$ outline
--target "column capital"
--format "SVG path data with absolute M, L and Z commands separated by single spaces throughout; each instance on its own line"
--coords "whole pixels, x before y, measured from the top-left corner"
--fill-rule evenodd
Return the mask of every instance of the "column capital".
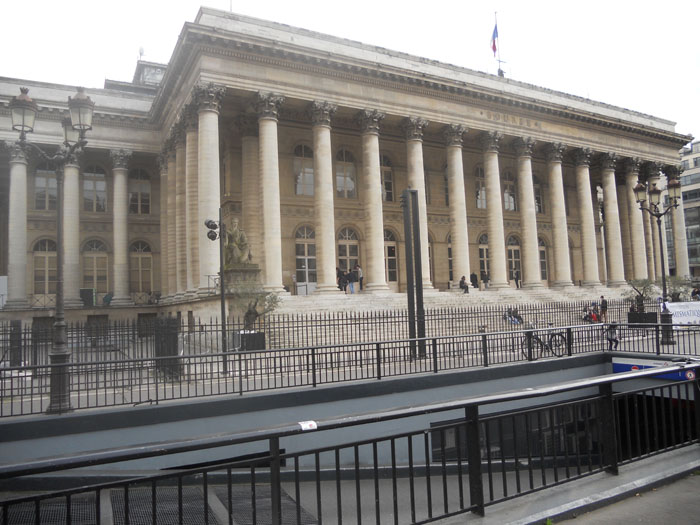
M 308 107 L 307 112 L 311 119 L 314 126 L 323 126 L 330 127 L 331 120 L 333 115 L 337 110 L 337 105 L 334 104 L 327 101 L 314 100 Z
M 239 130 L 242 137 L 258 137 L 259 133 L 259 129 L 258 120 L 256 116 L 251 114 L 242 114 L 237 116 L 235 120 L 235 125 Z
M 589 148 L 577 148 L 574 153 L 574 162 L 576 167 L 581 166 L 590 167 L 592 154 L 592 150 Z
M 669 164 L 662 167 L 663 172 L 669 180 L 674 178 L 678 179 L 683 171 L 682 166 L 677 164 L 672 164 L 674 165 Z
M 363 109 L 357 113 L 356 118 L 363 134 L 367 133 L 378 134 L 381 121 L 385 118 L 385 114 L 377 110 L 371 109 Z
M 443 135 L 445 139 L 446 146 L 456 146 L 463 147 L 463 136 L 467 131 L 466 125 L 458 124 L 449 124 L 444 127 L 443 131 Z
M 277 120 L 279 116 L 279 110 L 285 99 L 282 95 L 274 93 L 266 92 L 262 92 L 257 93 L 254 105 L 259 119 L 265 118 Z
M 10 163 L 28 163 L 28 155 L 26 150 L 22 146 L 19 141 L 7 141 L 3 143 L 5 148 L 7 149 L 10 155 Z
M 161 175 L 167 174 L 168 170 L 168 155 L 166 151 L 162 151 L 156 158 L 156 162 L 159 169 Z
M 113 169 L 128 169 L 128 164 L 133 152 L 127 149 L 110 150 L 110 158 L 113 165 Z
M 198 120 L 199 106 L 193 101 L 185 106 L 182 111 L 180 118 L 185 132 L 192 131 L 196 131 L 198 128 Z
M 483 152 L 493 152 L 498 153 L 500 145 L 500 141 L 503 135 L 501 132 L 493 131 L 488 131 L 482 133 L 480 137 L 480 141 Z
M 179 118 L 173 125 L 170 130 L 168 139 L 171 141 L 170 145 L 173 152 L 180 146 L 184 145 L 185 135 L 185 126 L 184 122 L 182 118 Z
M 518 157 L 532 157 L 533 149 L 536 142 L 535 138 L 529 137 L 517 137 L 513 144 L 514 149 Z
M 616 165 L 618 157 L 616 153 L 609 152 L 605 153 L 602 153 L 599 158 L 601 167 L 601 169 L 606 170 L 615 170 Z
M 404 131 L 406 136 L 406 140 L 417 140 L 422 141 L 424 129 L 429 125 L 427 120 L 420 117 L 411 116 L 404 119 L 402 123 L 402 128 Z
M 220 111 L 222 101 L 226 91 L 226 87 L 213 83 L 201 83 L 194 86 L 192 93 L 192 101 L 197 108 L 197 111 L 213 111 L 217 113 Z
M 638 176 L 641 167 L 642 161 L 640 157 L 635 157 L 629 158 L 628 156 L 623 162 L 624 169 L 627 175 L 633 174 Z
M 658 178 L 660 174 L 661 167 L 659 163 L 651 161 L 642 163 L 641 170 L 641 176 L 645 182 L 653 178 Z

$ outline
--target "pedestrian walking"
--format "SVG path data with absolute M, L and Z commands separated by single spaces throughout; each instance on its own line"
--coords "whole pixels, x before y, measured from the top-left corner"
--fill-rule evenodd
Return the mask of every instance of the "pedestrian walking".
M 613 322 L 608 326 L 605 330 L 606 337 L 609 344 L 608 350 L 611 351 L 616 350 L 619 344 L 619 341 L 617 333 L 618 328 L 617 323 Z
M 600 299 L 601 299 L 600 308 L 600 320 L 605 323 L 607 323 L 607 317 L 608 303 L 606 299 L 601 294 Z
M 347 282 L 347 287 L 349 290 L 351 295 L 355 293 L 354 283 L 357 282 L 357 274 L 355 271 L 351 271 L 346 274 Z
M 516 288 L 520 288 L 520 273 L 518 269 L 516 269 L 513 274 L 513 277 L 515 282 Z
M 478 280 L 477 276 L 475 272 L 472 272 L 470 275 L 470 279 L 472 286 L 476 289 L 478 289 Z
M 364 290 L 363 289 L 363 272 L 359 264 L 356 264 L 354 269 L 357 275 L 357 279 L 359 283 L 360 291 Z

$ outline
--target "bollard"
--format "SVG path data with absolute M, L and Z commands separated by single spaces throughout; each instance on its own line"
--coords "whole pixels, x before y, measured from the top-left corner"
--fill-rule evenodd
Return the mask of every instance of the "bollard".
M 10 320 L 10 367 L 17 367 L 22 366 L 22 331 L 21 320 Z
M 488 358 L 488 342 L 486 333 L 487 329 L 487 325 L 483 325 L 479 327 L 479 332 L 483 334 L 482 337 L 482 343 L 483 365 L 484 367 L 488 367 L 489 363 Z

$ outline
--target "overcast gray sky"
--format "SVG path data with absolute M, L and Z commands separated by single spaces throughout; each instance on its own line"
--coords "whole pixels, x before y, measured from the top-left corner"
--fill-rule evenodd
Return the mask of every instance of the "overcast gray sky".
M 238 0 L 202 0 L 206 6 L 300 27 L 495 74 L 498 68 L 489 44 L 497 11 L 500 54 L 507 77 L 521 81 L 607 103 L 677 122 L 676 131 L 700 137 L 700 48 L 697 28 L 700 17 L 700 2 L 672 0 L 648 3 L 613 0 L 566 1 L 454 0 L 415 3 L 381 0 L 324 1 Z M 0 76 L 102 88 L 105 78 L 131 81 L 141 47 L 146 60 L 167 63 L 185 21 L 193 21 L 201 4 L 198 0 L 72 0 L 65 2 L 50 0 L 8 0 L 2 8 Z

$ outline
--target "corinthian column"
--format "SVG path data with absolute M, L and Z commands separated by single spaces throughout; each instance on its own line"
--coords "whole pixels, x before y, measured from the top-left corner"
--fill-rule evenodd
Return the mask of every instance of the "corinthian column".
M 654 244 L 658 235 L 655 219 L 646 210 L 642 214 L 642 218 L 644 231 L 648 276 L 649 279 L 655 282 L 661 276 L 656 271 L 657 260 L 660 261 L 656 255 L 657 246 Z M 642 165 L 642 177 L 646 184 L 647 189 L 651 188 L 652 179 L 656 177 L 658 183 L 658 169 L 655 163 L 649 162 Z M 648 209 L 649 198 L 647 192 L 643 207 Z
M 279 163 L 277 126 L 279 109 L 284 100 L 281 95 L 260 92 L 257 94 L 256 107 L 258 115 L 259 133 L 261 188 L 262 200 L 264 204 L 263 211 L 264 246 L 265 258 L 264 287 L 266 291 L 283 292 L 282 271 L 280 193 L 279 182 Z
M 168 293 L 168 270 L 169 266 L 168 257 L 168 243 L 167 230 L 168 226 L 167 213 L 168 179 L 168 161 L 167 163 L 168 152 L 165 146 L 158 158 L 158 163 L 160 171 L 159 214 L 160 226 L 159 230 L 160 238 L 160 289 L 161 297 L 165 297 Z
M 502 195 L 500 183 L 500 172 L 498 154 L 500 141 L 502 134 L 498 132 L 486 132 L 482 134 L 481 140 L 486 187 L 489 259 L 490 267 L 489 288 L 509 288 L 509 283 L 506 270 L 506 259 L 502 205 Z
M 330 120 L 338 107 L 333 104 L 323 101 L 313 101 L 308 110 L 312 121 L 313 140 L 314 190 L 314 208 L 317 270 L 317 285 L 315 293 L 335 293 L 339 291 L 336 282 L 336 270 L 334 212 L 334 200 Z
M 114 195 L 113 204 L 114 279 L 114 294 L 111 304 L 118 305 L 123 305 L 132 303 L 129 293 L 128 264 L 128 196 L 127 187 L 128 163 L 132 153 L 129 149 L 110 150 L 110 155 L 113 166 Z
M 408 175 L 408 182 L 409 188 L 417 190 L 418 198 L 420 239 L 421 245 L 422 274 L 423 288 L 428 289 L 433 288 L 430 277 L 429 242 L 427 220 L 427 212 L 425 188 L 425 179 L 423 159 L 423 131 L 428 124 L 427 120 L 417 117 L 410 117 L 405 119 L 403 126 L 406 136 Z
M 361 127 L 362 139 L 363 171 L 363 185 L 365 209 L 365 228 L 367 236 L 366 250 L 367 254 L 367 262 L 364 274 L 366 283 L 364 289 L 368 292 L 387 291 L 388 287 L 386 280 L 384 260 L 384 238 L 382 194 L 379 146 L 379 125 L 385 115 L 375 110 L 365 109 L 358 114 L 357 119 Z
M 671 212 L 674 250 L 676 265 L 676 275 L 682 277 L 690 277 L 685 218 L 684 210 L 681 193 L 677 207 Z M 678 167 L 669 165 L 664 168 L 664 172 L 667 176 L 669 180 L 674 179 L 678 179 L 680 175 L 680 171 Z
M 168 140 L 167 154 L 168 176 L 167 203 L 167 257 L 169 265 L 167 270 L 168 290 L 168 297 L 173 300 L 177 292 L 177 283 L 176 260 L 177 251 L 176 248 L 176 231 L 175 227 L 176 217 L 176 208 L 175 204 L 176 190 L 176 162 L 174 137 L 171 135 Z
M 601 174 L 603 190 L 603 200 L 605 219 L 605 230 L 606 254 L 608 273 L 608 286 L 615 287 L 625 285 L 621 235 L 615 176 L 616 154 L 609 153 L 601 155 Z
M 565 203 L 562 167 L 562 156 L 566 146 L 560 143 L 550 144 L 547 152 L 549 192 L 552 214 L 552 230 L 553 238 L 555 279 L 553 283 L 554 287 L 564 287 L 573 286 L 571 278 L 571 266 L 569 253 L 568 232 Z
M 242 154 L 242 228 L 246 233 L 249 243 L 252 262 L 260 265 L 264 259 L 261 224 L 260 219 L 263 207 L 260 196 L 262 191 L 259 175 L 259 155 L 258 122 L 257 117 L 253 115 L 241 115 L 236 120 L 236 124 L 240 131 Z M 263 273 L 262 280 L 265 281 Z
M 625 280 L 630 280 L 634 278 L 634 270 L 632 254 L 632 242 L 630 236 L 629 211 L 629 204 L 627 200 L 627 189 L 625 177 L 618 172 L 615 176 L 616 184 L 616 193 L 618 201 L 618 214 L 620 226 L 621 242 L 623 258 L 623 273 Z
M 197 105 L 189 103 L 183 114 L 183 122 L 185 130 L 185 165 L 184 169 L 186 222 L 185 221 L 186 281 L 186 290 L 188 295 L 195 296 L 200 283 L 199 278 L 199 243 L 198 236 L 201 232 L 198 221 L 199 217 L 198 208 L 199 204 L 198 191 L 198 124 L 199 118 Z
M 221 203 L 220 172 L 219 141 L 219 113 L 222 101 L 226 88 L 211 83 L 196 85 L 193 91 L 193 101 L 198 109 L 198 184 L 198 218 L 197 225 L 199 253 L 199 293 L 206 295 L 209 291 L 209 276 L 219 274 L 219 242 L 213 242 L 206 237 L 205 220 L 217 220 Z
M 517 138 L 514 145 L 517 156 L 518 176 L 517 182 L 520 206 L 520 215 L 522 239 L 523 268 L 522 287 L 529 288 L 542 287 L 539 263 L 539 252 L 534 189 L 531 163 L 532 153 L 535 142 L 531 137 Z
M 21 309 L 29 307 L 27 291 L 27 157 L 24 150 L 16 143 L 8 144 L 10 155 L 10 181 L 8 205 L 8 244 L 7 248 L 8 260 L 8 298 L 4 309 Z
M 180 120 L 177 125 L 175 133 L 175 206 L 176 210 L 175 225 L 176 255 L 175 259 L 176 273 L 177 296 L 182 299 L 187 289 L 187 258 L 186 227 L 187 223 L 186 194 L 186 155 L 185 132 L 184 122 Z
M 457 124 L 447 125 L 444 131 L 446 146 L 448 190 L 449 194 L 450 232 L 453 267 L 453 278 L 455 282 L 464 275 L 468 280 L 471 272 L 470 267 L 467 214 L 464 183 L 463 157 L 463 135 L 467 130 L 465 126 Z
M 80 269 L 80 222 L 79 218 L 80 210 L 79 159 L 74 156 L 64 165 L 63 225 L 64 263 L 63 275 L 64 283 L 64 307 L 81 307 L 82 303 L 79 292 L 81 282 Z
M 645 279 L 648 277 L 644 227 L 642 214 L 646 213 L 641 210 L 634 194 L 634 188 L 637 184 L 639 179 L 640 158 L 633 158 L 627 160 L 625 167 L 625 189 L 627 198 L 631 247 L 632 256 L 633 276 L 634 279 Z
M 577 149 L 574 156 L 577 191 L 577 198 L 579 205 L 579 215 L 581 226 L 581 233 L 583 268 L 583 286 L 593 286 L 600 285 L 594 211 L 589 169 L 591 156 L 591 150 L 587 148 Z

